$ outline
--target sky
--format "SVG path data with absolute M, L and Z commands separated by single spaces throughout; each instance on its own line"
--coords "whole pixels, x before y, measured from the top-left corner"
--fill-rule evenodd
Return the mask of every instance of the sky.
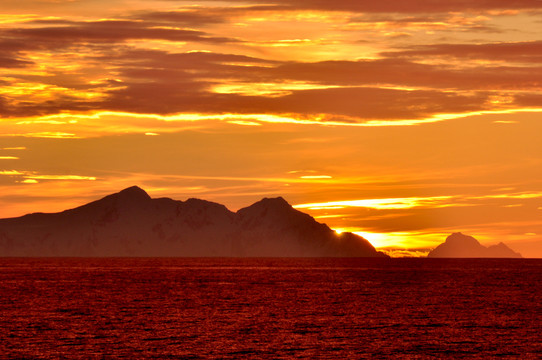
M 487 246 L 502 241 L 526 257 L 542 257 L 542 11 L 542 0 L 462 0 L 384 1 L 258 0 L 218 1 L 134 0 L 2 0 L 0 19 L 0 217 L 16 217 L 32 212 L 54 212 L 78 206 L 136 184 L 153 196 L 184 200 L 193 197 L 219 202 L 235 211 L 265 197 L 282 196 L 299 211 L 304 211 L 338 231 L 353 231 L 393 256 L 422 256 L 453 232 L 467 233 Z

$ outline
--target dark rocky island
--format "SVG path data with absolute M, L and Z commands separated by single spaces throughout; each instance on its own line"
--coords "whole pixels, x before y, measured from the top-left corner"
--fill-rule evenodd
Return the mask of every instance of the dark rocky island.
M 342 257 L 387 257 L 378 251 L 364 238 L 351 233 L 338 234 L 326 225 L 317 222 L 309 215 L 296 210 L 282 198 L 266 198 L 248 207 L 232 212 L 220 204 L 192 198 L 185 201 L 178 201 L 167 198 L 152 199 L 144 190 L 134 186 L 85 205 L 58 213 L 35 213 L 16 218 L 0 219 L 0 256 L 33 257 L 37 256 L 118 257 Z
M 458 232 L 452 234 L 446 238 L 445 242 L 439 245 L 433 250 L 429 252 L 428 257 L 437 258 L 522 258 L 521 254 L 515 252 L 506 245 L 501 242 L 499 244 L 486 247 L 482 245 L 473 237 Z

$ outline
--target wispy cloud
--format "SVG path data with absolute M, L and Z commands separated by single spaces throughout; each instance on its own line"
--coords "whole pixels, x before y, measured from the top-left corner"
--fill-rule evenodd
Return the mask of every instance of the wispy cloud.
M 532 63 L 538 65 L 542 62 L 542 41 L 531 41 L 527 42 L 504 42 L 480 44 L 442 44 L 422 45 L 414 46 L 410 49 L 386 53 L 384 55 L 390 56 L 418 58 L 418 59 L 430 57 L 451 57 L 470 60 L 480 60 L 503 61 L 514 63 Z
M 436 197 L 428 197 L 424 198 L 420 197 L 400 198 L 376 199 L 349 200 L 343 201 L 333 201 L 322 203 L 300 204 L 293 206 L 296 208 L 302 209 L 306 208 L 311 209 L 341 209 L 347 207 L 358 207 L 378 209 L 408 209 L 416 207 L 432 207 L 453 206 L 449 201 L 453 198 L 450 196 L 438 196 Z
M 395 13 L 416 13 L 439 12 L 457 12 L 471 10 L 484 11 L 510 9 L 540 9 L 538 2 L 530 0 L 523 0 L 510 3 L 509 1 L 499 0 L 492 1 L 488 0 L 472 2 L 460 0 L 453 0 L 444 2 L 438 1 L 406 2 L 399 0 L 393 0 L 385 3 L 371 2 L 354 2 L 347 0 L 341 0 L 330 3 L 325 1 L 315 0 L 296 0 L 285 3 L 278 0 L 265 1 L 265 3 L 275 5 L 281 9 L 305 9 L 335 11 L 344 11 L 366 13 L 389 13 L 391 8 Z M 262 1 L 256 0 L 236 0 L 237 3 L 254 3 L 258 4 Z
M 16 178 L 18 182 L 27 183 L 36 183 L 40 180 L 64 180 L 75 181 L 82 180 L 95 181 L 97 178 L 93 176 L 71 175 L 62 175 L 44 174 L 40 174 L 33 171 L 6 170 L 5 170 L 0 171 L 0 176 L 8 176 Z
M 491 194 L 478 196 L 468 195 L 438 196 L 428 197 L 415 197 L 353 200 L 335 201 L 317 203 L 299 204 L 293 206 L 296 208 L 317 210 L 353 208 L 359 207 L 380 210 L 403 209 L 409 209 L 422 207 L 427 208 L 435 208 L 465 206 L 473 206 L 480 205 L 480 200 L 484 200 L 499 199 L 503 200 L 514 199 L 533 199 L 542 198 L 542 192 L 515 192 L 517 193 Z

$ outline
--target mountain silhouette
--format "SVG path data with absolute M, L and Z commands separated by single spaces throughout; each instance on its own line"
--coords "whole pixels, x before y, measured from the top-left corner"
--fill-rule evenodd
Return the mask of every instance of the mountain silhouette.
M 248 207 L 232 212 L 221 204 L 193 198 L 181 202 L 167 198 L 152 199 L 142 188 L 134 186 L 85 205 L 58 213 L 35 213 L 16 218 L 0 219 L 0 256 L 71 256 L 198 257 L 387 257 L 378 251 L 364 238 L 351 233 L 338 234 L 326 225 L 317 222 L 310 216 L 295 209 L 282 198 L 265 198 Z
M 473 237 L 458 232 L 450 235 L 446 238 L 445 242 L 439 245 L 433 250 L 429 252 L 428 257 L 439 258 L 522 258 L 521 254 L 515 252 L 503 243 L 501 242 L 498 244 L 487 247 L 482 245 Z

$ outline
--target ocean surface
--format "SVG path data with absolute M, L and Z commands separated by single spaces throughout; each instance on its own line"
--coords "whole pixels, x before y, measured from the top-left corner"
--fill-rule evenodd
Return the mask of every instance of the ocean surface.
M 226 359 L 252 358 L 259 359 L 460 358 L 542 358 L 542 260 L 522 259 L 507 260 L 487 259 L 212 259 L 30 259 L 2 258 L 0 262 L 0 358 L 27 359 L 113 359 L 117 358 Z

